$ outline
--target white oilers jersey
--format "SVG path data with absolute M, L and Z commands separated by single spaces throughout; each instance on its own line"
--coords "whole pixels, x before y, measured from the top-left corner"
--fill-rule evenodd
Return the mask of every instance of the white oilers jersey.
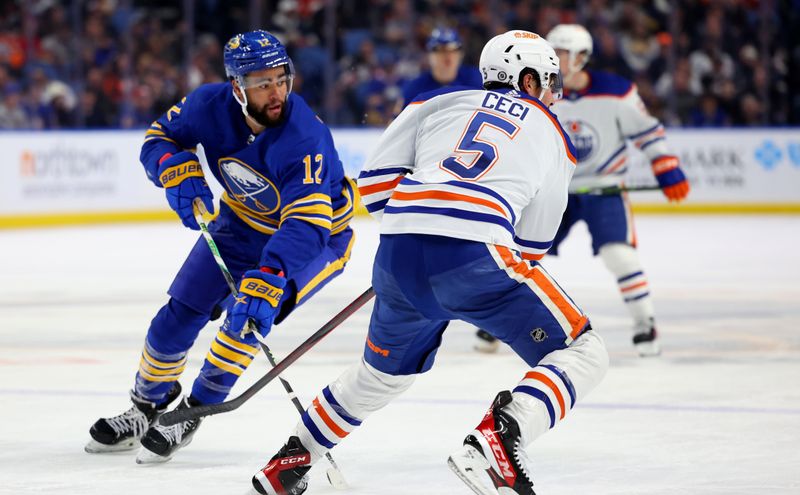
M 555 116 L 538 100 L 509 90 L 491 91 L 448 88 L 419 96 L 420 100 L 411 103 L 384 132 L 376 149 L 368 159 L 358 181 L 362 199 L 368 210 L 381 220 L 381 234 L 415 233 L 439 235 L 500 245 L 519 250 L 528 259 L 540 259 L 551 245 L 566 205 L 568 185 L 575 167 L 574 150 Z
M 626 79 L 608 73 L 589 71 L 590 84 L 584 91 L 569 93 L 552 107 L 570 137 L 575 148 L 578 164 L 569 190 L 575 190 L 588 187 L 605 187 L 621 184 L 628 169 L 627 141 L 631 143 L 645 153 L 651 162 L 661 156 L 668 154 L 664 139 L 664 130 L 659 121 L 648 113 L 634 85 Z

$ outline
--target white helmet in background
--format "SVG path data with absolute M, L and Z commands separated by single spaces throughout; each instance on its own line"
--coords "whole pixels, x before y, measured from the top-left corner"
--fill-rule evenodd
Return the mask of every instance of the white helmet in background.
M 555 99 L 560 99 L 563 92 L 559 61 L 553 48 L 546 40 L 537 34 L 531 32 L 519 30 L 514 30 L 494 37 L 484 46 L 480 58 L 479 66 L 482 76 L 484 87 L 493 82 L 510 85 L 514 88 L 522 91 L 520 77 L 524 69 L 533 69 L 539 74 L 539 82 L 543 90 L 550 89 Z
M 566 50 L 569 54 L 569 62 L 568 66 L 571 74 L 580 71 L 586 63 L 591 55 L 593 50 L 593 42 L 590 34 L 583 26 L 576 24 L 561 24 L 554 27 L 547 35 L 547 41 L 556 49 L 561 49 Z M 585 53 L 585 56 L 582 62 L 577 61 L 578 55 Z

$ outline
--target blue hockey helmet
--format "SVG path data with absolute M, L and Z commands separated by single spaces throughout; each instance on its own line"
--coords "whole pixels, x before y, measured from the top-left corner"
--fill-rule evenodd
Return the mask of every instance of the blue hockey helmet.
M 431 51 L 442 48 L 451 50 L 460 49 L 462 46 L 462 41 L 456 30 L 449 28 L 444 28 L 436 27 L 431 33 L 426 44 L 426 50 Z
M 294 66 L 284 46 L 275 36 L 264 30 L 257 30 L 235 35 L 225 44 L 223 56 L 226 76 L 230 78 L 239 79 L 251 72 L 285 65 L 287 74 L 293 77 L 294 73 Z

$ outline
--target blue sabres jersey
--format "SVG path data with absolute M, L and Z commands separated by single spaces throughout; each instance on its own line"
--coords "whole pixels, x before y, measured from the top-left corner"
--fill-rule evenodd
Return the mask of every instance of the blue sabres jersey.
M 171 108 L 148 129 L 140 157 L 149 177 L 157 183 L 158 161 L 167 153 L 173 153 L 202 144 L 211 172 L 224 189 L 220 215 L 234 215 L 254 230 L 272 236 L 262 256 L 261 264 L 289 271 L 302 268 L 307 253 L 324 246 L 329 237 L 345 230 L 353 214 L 353 183 L 345 176 L 329 130 L 299 96 L 290 93 L 287 104 L 285 120 L 281 125 L 267 128 L 255 137 L 247 126 L 240 105 L 235 101 L 230 83 L 202 85 Z
M 459 67 L 455 80 L 447 85 L 443 85 L 434 79 L 431 71 L 427 71 L 416 78 L 410 81 L 403 86 L 404 105 L 407 105 L 415 99 L 418 95 L 439 89 L 444 87 L 455 86 L 463 86 L 475 89 L 482 89 L 482 79 L 480 73 L 477 68 L 463 65 Z

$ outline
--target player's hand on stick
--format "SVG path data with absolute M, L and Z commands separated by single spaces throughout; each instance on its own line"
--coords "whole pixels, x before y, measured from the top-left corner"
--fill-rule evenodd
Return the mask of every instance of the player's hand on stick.
M 206 181 L 197 156 L 193 152 L 183 151 L 162 159 L 158 171 L 159 181 L 165 189 L 168 202 L 170 206 L 178 215 L 185 226 L 193 230 L 200 230 L 194 215 L 192 203 L 195 198 L 200 198 L 209 213 L 214 213 L 213 195 Z
M 244 273 L 234 305 L 229 312 L 227 325 L 230 333 L 239 334 L 243 337 L 249 331 L 247 323 L 248 318 L 252 318 L 256 323 L 261 334 L 265 336 L 269 333 L 272 324 L 277 314 L 281 298 L 283 296 L 286 279 L 279 274 L 272 273 L 268 267 L 260 270 L 250 270 Z
M 653 172 L 664 195 L 671 201 L 679 202 L 686 198 L 690 190 L 690 187 L 687 179 L 679 166 L 679 161 L 676 156 L 668 155 L 664 155 L 653 160 L 652 165 Z

